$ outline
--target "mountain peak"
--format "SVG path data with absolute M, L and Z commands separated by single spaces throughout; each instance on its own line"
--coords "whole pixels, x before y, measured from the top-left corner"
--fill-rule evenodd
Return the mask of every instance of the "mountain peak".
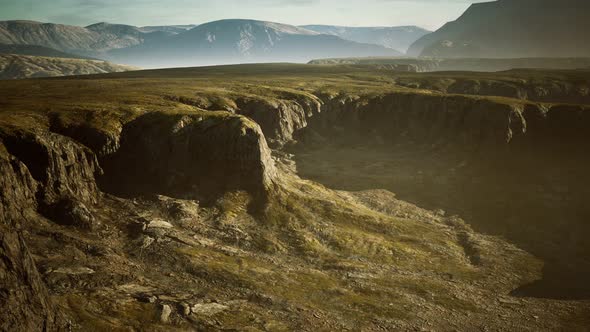
M 319 33 L 299 27 L 291 25 L 281 23 L 248 19 L 224 19 L 206 23 L 199 26 L 196 28 L 224 27 L 235 27 L 254 26 L 268 28 L 280 33 L 287 34 L 314 35 L 318 35 Z
M 416 56 L 463 57 L 521 58 L 532 57 L 585 57 L 590 55 L 590 50 L 584 32 L 590 29 L 588 17 L 590 2 L 586 0 L 501 0 L 472 4 L 457 20 L 448 23 L 435 32 L 422 38 L 414 43 L 410 49 L 409 55 Z

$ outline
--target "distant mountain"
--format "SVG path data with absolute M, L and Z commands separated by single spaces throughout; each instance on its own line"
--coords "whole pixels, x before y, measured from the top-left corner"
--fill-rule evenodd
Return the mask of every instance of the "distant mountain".
M 29 45 L 37 45 L 52 48 L 63 52 L 81 55 L 96 56 L 107 51 L 118 48 L 123 48 L 141 44 L 144 38 L 143 36 L 133 29 L 134 27 L 119 25 L 111 25 L 104 23 L 93 25 L 86 28 L 82 27 L 73 26 L 49 23 L 43 23 L 32 21 L 4 21 L 0 23 L 0 43 L 8 44 Z
M 588 31 L 590 31 L 590 0 L 500 0 L 499 1 L 473 4 L 458 20 L 448 23 L 434 33 L 425 36 L 415 42 L 408 51 L 408 55 L 417 56 L 462 57 L 496 57 L 500 58 L 533 57 L 581 57 L 590 56 L 590 44 L 588 40 Z
M 194 28 L 158 42 L 149 42 L 130 48 L 115 50 L 109 53 L 109 60 L 146 67 L 188 66 L 239 63 L 268 62 L 306 62 L 314 58 L 352 56 L 396 56 L 401 54 L 394 50 L 378 45 L 358 43 L 335 36 L 323 34 L 299 27 L 277 23 L 251 20 L 221 20 L 200 25 Z
M 277 23 L 248 20 L 223 20 L 195 26 L 168 26 L 138 27 L 120 24 L 98 23 L 84 27 L 28 21 L 8 21 L 0 22 L 0 43 L 16 45 L 40 46 L 75 55 L 105 59 L 113 62 L 153 68 L 160 67 L 262 62 L 306 62 L 315 58 L 336 57 L 381 56 L 400 56 L 398 51 L 379 45 L 356 42 L 294 26 Z
M 147 33 L 154 32 L 163 32 L 173 34 L 178 34 L 186 31 L 196 27 L 198 25 L 171 25 L 169 26 L 148 26 L 140 27 L 139 29 L 143 32 Z
M 40 56 L 47 57 L 66 58 L 89 59 L 98 60 L 91 58 L 67 53 L 63 52 L 50 48 L 42 46 L 34 45 L 27 45 L 5 44 L 0 44 L 0 54 L 10 54 L 19 55 Z
M 375 44 L 394 49 L 400 52 L 405 53 L 412 43 L 427 34 L 432 32 L 416 26 L 382 27 L 351 27 L 341 26 L 319 25 L 306 25 L 301 28 L 303 28 L 324 34 L 328 34 L 337 36 L 347 40 L 363 43 Z
M 93 74 L 119 72 L 128 71 L 138 69 L 132 67 L 112 64 L 108 62 L 97 60 L 79 59 L 48 57 L 19 55 L 9 54 L 0 54 L 0 79 L 15 79 L 28 78 L 49 77 Z

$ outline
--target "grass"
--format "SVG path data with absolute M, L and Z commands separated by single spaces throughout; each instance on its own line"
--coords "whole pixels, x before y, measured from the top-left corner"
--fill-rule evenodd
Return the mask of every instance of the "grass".
M 279 164 L 278 185 L 265 210 L 252 213 L 247 209 L 251 199 L 245 192 L 228 192 L 212 205 L 201 205 L 198 220 L 189 231 L 176 224 L 174 231 L 185 232 L 185 238 L 206 238 L 208 242 L 198 245 L 183 244 L 168 240 L 155 242 L 147 251 L 155 249 L 153 262 L 147 253 L 145 261 L 137 262 L 156 283 L 158 270 L 174 271 L 184 292 L 192 293 L 192 286 L 223 303 L 247 299 L 238 310 L 233 308 L 214 317 L 221 326 L 239 328 L 248 324 L 262 330 L 269 323 L 269 330 L 302 330 L 301 326 L 320 326 L 323 321 L 342 322 L 339 326 L 356 330 L 382 320 L 410 321 L 423 311 L 440 321 L 440 312 L 458 311 L 478 313 L 484 306 L 481 300 L 493 302 L 496 297 L 540 276 L 541 265 L 537 259 L 496 238 L 473 235 L 468 244 L 481 251 L 482 265 L 470 263 L 466 247 L 457 239 L 460 232 L 471 232 L 466 225 L 448 225 L 432 213 L 391 200 L 375 191 L 364 193 L 387 206 L 391 212 L 379 210 L 363 199 L 362 193 L 338 192 L 311 181 L 302 180 Z M 194 114 L 204 118 L 203 123 L 215 124 L 237 116 L 223 110 L 235 109 L 241 98 L 269 105 L 318 99 L 354 100 L 360 106 L 369 99 L 396 100 L 401 97 L 426 96 L 458 103 L 469 101 L 485 110 L 498 104 L 519 107 L 528 102 L 503 96 L 448 95 L 443 92 L 399 86 L 398 82 L 405 78 L 439 81 L 438 75 L 399 74 L 368 67 L 271 64 L 177 69 L 122 73 L 84 77 L 0 82 L 0 129 L 19 127 L 29 130 L 47 130 L 54 120 L 69 126 L 83 124 L 114 134 L 123 125 L 145 113 Z M 366 156 L 385 161 L 385 165 L 365 169 L 366 161 L 353 160 L 352 168 L 344 164 L 360 154 L 344 150 L 328 154 L 329 150 L 311 151 L 311 159 L 299 158 L 300 165 L 311 167 L 328 178 L 350 186 L 349 190 L 372 189 L 384 183 L 380 173 L 385 168 L 396 169 L 385 157 L 367 152 Z M 100 318 L 84 305 L 80 296 L 64 300 L 73 312 L 91 325 L 96 321 L 97 329 L 109 329 L 118 323 L 108 324 L 110 317 Z M 154 306 L 135 304 L 120 307 L 124 312 L 112 314 L 126 321 L 145 321 L 154 323 Z M 520 74 L 498 73 L 482 79 L 502 79 L 517 80 Z M 157 286 L 170 289 L 172 277 L 168 275 Z M 238 123 L 243 128 L 256 126 L 252 119 L 244 119 Z M 315 161 L 312 157 L 325 157 L 327 164 Z M 353 188 L 368 183 L 370 188 Z M 271 300 L 249 300 L 261 297 Z M 263 321 L 252 321 L 251 315 Z

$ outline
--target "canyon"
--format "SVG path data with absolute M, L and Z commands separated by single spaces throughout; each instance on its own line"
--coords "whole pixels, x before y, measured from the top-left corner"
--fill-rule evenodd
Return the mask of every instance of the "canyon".
M 210 330 L 221 329 L 282 330 L 545 330 L 582 330 L 587 326 L 590 309 L 588 225 L 588 142 L 590 74 L 586 71 L 550 70 L 517 70 L 499 73 L 407 73 L 368 66 L 266 64 L 141 71 L 68 78 L 0 82 L 0 228 L 0 273 L 6 281 L 0 288 L 0 303 L 5 310 L 0 328 L 85 330 Z

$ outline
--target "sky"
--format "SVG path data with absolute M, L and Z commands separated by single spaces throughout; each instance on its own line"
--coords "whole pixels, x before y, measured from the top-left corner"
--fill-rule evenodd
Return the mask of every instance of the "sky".
M 137 26 L 179 24 L 198 24 L 221 19 L 239 18 L 272 21 L 295 25 L 314 24 L 321 24 L 355 26 L 387 26 L 416 25 L 432 30 L 437 29 L 445 23 L 457 19 L 473 2 L 482 2 L 482 0 L 164 0 L 0 0 L 0 20 L 9 20 L 22 19 L 84 26 L 98 22 L 123 23 Z

